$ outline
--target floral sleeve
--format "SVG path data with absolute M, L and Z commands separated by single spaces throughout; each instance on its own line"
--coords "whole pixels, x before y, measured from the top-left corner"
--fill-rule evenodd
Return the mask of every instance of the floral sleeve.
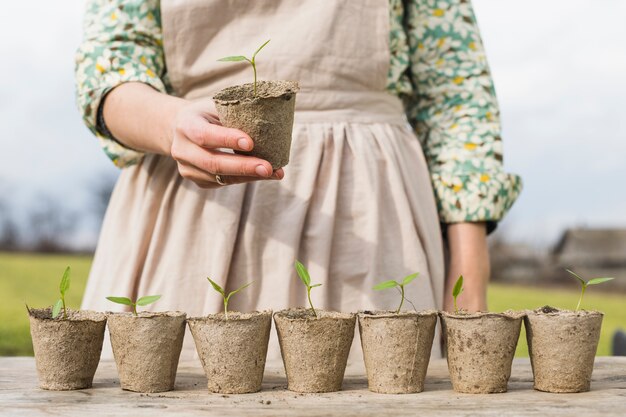
M 500 134 L 500 113 L 484 50 L 471 4 L 466 0 L 411 0 L 406 11 L 410 75 L 416 91 L 412 94 L 407 113 L 422 143 L 429 166 L 441 220 L 445 223 L 486 221 L 491 223 L 501 219 L 519 195 L 522 185 L 519 177 L 503 171 L 502 141 Z
M 122 83 L 134 81 L 143 82 L 162 92 L 169 90 L 165 69 L 161 30 L 159 0 L 88 0 L 84 24 L 84 39 L 76 54 L 76 68 L 77 102 L 86 125 L 97 136 L 104 151 L 118 167 L 128 166 L 135 163 L 142 157 L 141 153 L 128 148 L 116 141 L 98 128 L 98 110 L 102 100 L 110 90 Z

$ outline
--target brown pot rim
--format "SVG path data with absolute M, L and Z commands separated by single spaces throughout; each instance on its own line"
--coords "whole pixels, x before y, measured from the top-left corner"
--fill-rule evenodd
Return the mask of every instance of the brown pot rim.
M 595 310 L 578 310 L 578 311 L 566 309 L 560 309 L 549 306 L 545 306 L 532 310 L 526 310 L 525 313 L 528 316 L 535 316 L 558 317 L 581 317 L 598 316 L 602 316 L 605 314 L 603 312 Z
M 475 320 L 485 318 L 502 318 L 512 320 L 516 320 L 524 318 L 526 315 L 526 311 L 518 311 L 508 310 L 500 313 L 494 312 L 482 312 L 462 313 L 458 313 L 443 311 L 439 311 L 439 316 L 443 319 Z
M 402 319 L 406 318 L 427 317 L 437 316 L 439 311 L 435 310 L 425 310 L 415 311 L 417 310 L 402 311 L 398 313 L 392 310 L 364 310 L 358 312 L 357 315 L 359 319 L 365 318 L 370 319 Z
M 242 103 L 250 103 L 257 102 L 263 99 L 279 98 L 296 94 L 299 90 L 299 86 L 297 81 L 285 80 L 269 80 L 265 81 L 257 81 L 257 86 L 271 84 L 284 84 L 285 89 L 278 90 L 273 93 L 270 93 L 266 91 L 260 93 L 255 97 L 248 97 L 232 99 L 221 98 L 236 90 L 243 88 L 252 88 L 254 83 L 246 83 L 227 87 L 214 94 L 213 99 L 215 102 L 221 105 L 236 105 Z
M 237 322 L 248 321 L 258 317 L 271 316 L 273 315 L 273 311 L 270 309 L 268 310 L 247 312 L 229 311 L 229 316 L 227 320 L 224 313 L 209 314 L 205 316 L 196 316 L 187 318 L 187 322 L 198 322 L 202 323 L 207 322 Z
M 29 316 L 37 320 L 53 322 L 71 322 L 75 323 L 82 322 L 106 322 L 107 318 L 107 314 L 91 310 L 79 310 L 67 309 L 68 313 L 69 313 L 67 318 L 63 318 L 61 313 L 57 318 L 51 318 L 51 307 L 45 308 L 28 308 L 28 312 Z M 81 315 L 78 318 L 75 314 Z
M 139 312 L 136 317 L 132 312 L 114 312 L 108 311 L 104 313 L 109 317 L 122 317 L 127 318 L 141 319 L 166 318 L 181 318 L 186 319 L 186 313 L 179 311 L 150 312 L 144 311 Z
M 307 314 L 305 314 L 311 310 L 307 308 L 292 308 L 280 310 L 274 313 L 273 316 L 290 321 L 310 321 L 333 320 L 352 320 L 356 318 L 356 313 L 348 313 L 333 311 L 329 311 L 321 309 L 315 309 L 318 315 L 317 317 Z

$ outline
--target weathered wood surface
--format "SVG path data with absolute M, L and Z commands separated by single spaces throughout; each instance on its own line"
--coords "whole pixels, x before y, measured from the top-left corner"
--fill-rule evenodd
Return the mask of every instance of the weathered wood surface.
M 324 416 L 337 415 L 342 417 L 359 416 L 521 416 L 626 416 L 626 357 L 620 358 L 601 357 L 596 359 L 591 392 L 578 394 L 552 394 L 533 391 L 531 369 L 528 359 L 515 359 L 508 393 L 484 395 L 458 394 L 451 390 L 445 360 L 432 360 L 427 377 L 425 391 L 418 394 L 396 395 L 375 394 L 368 391 L 361 364 L 356 363 L 347 369 L 343 392 L 323 394 L 298 394 L 286 390 L 286 381 L 279 363 L 268 365 L 262 393 L 237 395 L 209 394 L 205 387 L 206 381 L 199 363 L 191 362 L 181 363 L 175 391 L 157 394 L 142 394 L 122 391 L 119 387 L 114 364 L 108 360 L 101 363 L 92 389 L 66 392 L 51 392 L 38 389 L 34 360 L 30 358 L 0 358 L 0 416 L 163 416 Z

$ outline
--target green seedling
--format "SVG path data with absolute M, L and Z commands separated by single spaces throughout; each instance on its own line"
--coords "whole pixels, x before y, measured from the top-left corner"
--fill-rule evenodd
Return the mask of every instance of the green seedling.
M 225 318 L 228 320 L 228 303 L 231 296 L 244 289 L 251 285 L 254 282 L 250 282 L 238 288 L 237 289 L 226 294 L 223 288 L 211 279 L 207 277 L 208 280 L 214 289 L 216 291 L 221 294 L 223 298 Z
M 582 287 L 580 297 L 575 311 L 579 311 L 581 303 L 587 287 L 590 285 L 595 285 L 603 283 L 615 279 L 611 277 L 605 277 L 593 278 L 586 281 L 581 277 L 579 275 L 568 269 L 566 269 L 567 272 L 576 278 L 580 282 Z
M 317 287 L 321 286 L 323 284 L 317 284 L 311 285 L 311 281 L 310 276 L 308 271 L 303 264 L 296 260 L 295 265 L 296 270 L 301 280 L 307 289 L 307 295 L 309 304 L 314 315 L 318 317 L 315 309 L 311 300 L 311 289 Z
M 147 296 L 141 297 L 135 301 L 131 300 L 130 298 L 124 297 L 118 297 L 112 296 L 106 297 L 106 299 L 115 303 L 125 305 L 131 306 L 133 315 L 137 316 L 137 306 L 145 306 L 153 303 L 160 299 L 162 295 L 153 295 L 151 296 Z
M 268 40 L 258 48 L 254 53 L 250 59 L 245 56 L 241 55 L 224 57 L 218 60 L 222 62 L 239 62 L 246 61 L 250 63 L 253 69 L 254 79 L 253 90 L 255 98 L 257 94 L 257 78 L 256 59 L 255 61 L 256 55 L 271 41 Z
M 59 288 L 60 292 L 60 297 L 53 306 L 52 311 L 52 318 L 56 318 L 60 313 L 61 309 L 63 310 L 63 319 L 67 319 L 67 314 L 65 298 L 65 293 L 69 290 L 70 284 L 70 267 L 68 266 L 65 271 L 61 280 Z
M 407 285 L 419 276 L 419 273 L 414 273 L 403 278 L 402 282 L 398 282 L 394 280 L 385 281 L 378 284 L 373 287 L 374 290 L 382 290 L 392 288 L 398 288 L 401 296 L 401 300 L 399 305 L 396 311 L 396 314 L 400 312 L 405 300 L 405 291 L 404 287 Z
M 452 292 L 454 303 L 454 310 L 457 315 L 459 311 L 457 305 L 457 299 L 459 295 L 463 292 L 463 277 L 464 276 L 460 275 L 455 284 Z

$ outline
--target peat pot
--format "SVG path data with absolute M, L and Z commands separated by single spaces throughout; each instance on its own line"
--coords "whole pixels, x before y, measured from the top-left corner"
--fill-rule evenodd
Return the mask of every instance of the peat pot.
M 343 313 L 317 310 L 317 317 L 308 309 L 288 309 L 275 313 L 274 317 L 289 390 L 305 393 L 315 393 L 339 391 L 342 385 L 348 356 L 354 335 L 356 315 L 352 313 Z
M 208 381 L 208 390 L 215 393 L 234 394 L 251 393 L 260 391 L 264 372 L 271 326 L 272 311 L 248 313 L 228 312 L 228 319 L 223 313 L 187 319 L 201 361 Z
M 446 347 L 448 366 L 453 387 L 456 392 L 465 393 L 499 393 L 506 392 L 512 364 L 521 329 L 521 325 L 524 313 L 511 311 L 501 313 L 455 313 L 441 312 L 440 316 L 442 321 L 444 340 Z
M 157 313 L 141 312 L 136 316 L 131 313 L 108 313 L 108 324 L 112 348 L 119 376 L 122 389 L 131 391 L 149 393 L 169 391 L 174 389 L 177 368 L 184 336 L 186 314 L 181 312 L 161 312 Z
M 103 343 L 105 327 L 107 319 L 105 314 L 89 311 L 81 311 L 67 310 L 67 318 L 63 318 L 63 311 L 57 318 L 53 319 L 51 309 L 29 309 L 30 329 L 39 381 L 41 388 L 49 390 L 72 390 L 90 388 L 99 362 Z
M 415 393 L 423 391 L 425 378 L 430 357 L 437 319 L 437 311 L 410 311 L 397 313 L 389 311 L 365 311 L 358 314 L 359 329 L 363 354 L 368 381 L 368 389 L 373 392 L 394 394 Z
M 268 161 L 275 170 L 287 165 L 289 161 L 295 106 L 295 97 L 298 90 L 298 83 L 291 81 L 258 81 L 257 86 L 257 94 L 254 96 L 253 83 L 246 84 L 225 88 L 213 96 L 220 121 L 224 126 L 241 130 L 249 135 L 254 140 L 254 149 L 248 152 L 237 151 L 237 153 L 254 156 Z
M 579 311 L 559 310 L 548 306 L 532 311 L 528 311 L 525 320 L 526 333 L 534 379 L 534 386 L 535 390 L 557 393 L 589 392 L 594 362 L 602 325 L 603 313 L 596 311 Z

